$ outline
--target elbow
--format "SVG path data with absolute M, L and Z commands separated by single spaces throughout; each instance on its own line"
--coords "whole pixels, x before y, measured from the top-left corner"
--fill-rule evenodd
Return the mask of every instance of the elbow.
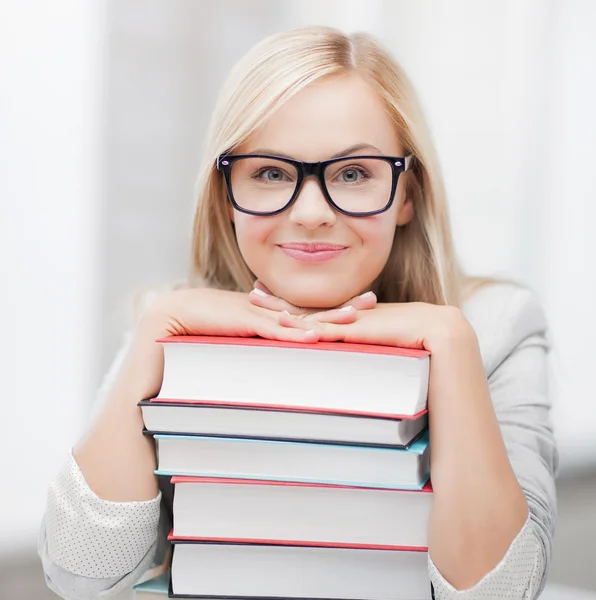
M 515 539 L 500 562 L 487 572 L 479 579 L 470 572 L 453 577 L 451 572 L 440 571 L 429 554 L 429 575 L 434 588 L 437 600 L 446 597 L 453 599 L 475 597 L 494 597 L 495 590 L 501 590 L 504 597 L 520 600 L 536 600 L 543 591 L 548 573 L 548 562 L 545 557 L 545 547 L 535 532 L 529 519 L 521 532 Z M 469 560 L 462 554 L 456 559 Z
M 140 577 L 153 566 L 157 543 L 153 545 L 137 566 L 129 573 L 112 577 L 90 577 L 75 573 L 65 568 L 52 559 L 48 551 L 45 527 L 42 523 L 38 543 L 38 555 L 41 561 L 46 586 L 57 595 L 65 600 L 93 600 L 114 598 L 126 590 L 130 590 Z
M 96 600 L 99 598 L 108 598 L 113 595 L 110 592 L 114 585 L 114 580 L 96 579 L 92 579 L 69 572 L 52 562 L 46 557 L 42 557 L 42 563 L 45 582 L 48 588 L 64 600 Z
M 80 577 L 75 576 L 69 579 L 68 586 L 59 580 L 55 580 L 46 572 L 44 572 L 47 587 L 57 595 L 65 600 L 96 600 L 100 597 L 105 598 L 110 597 L 104 594 L 105 590 L 100 587 L 99 589 L 95 586 L 90 587 L 86 585 L 86 582 L 80 581 Z
M 122 598 L 121 594 L 125 591 L 130 591 L 150 565 L 142 564 L 136 569 L 122 577 L 104 578 L 95 578 L 78 575 L 66 570 L 54 563 L 46 556 L 42 556 L 42 561 L 44 576 L 47 587 L 64 600 L 107 600 L 111 598 Z M 143 563 L 150 563 L 150 561 L 143 561 Z

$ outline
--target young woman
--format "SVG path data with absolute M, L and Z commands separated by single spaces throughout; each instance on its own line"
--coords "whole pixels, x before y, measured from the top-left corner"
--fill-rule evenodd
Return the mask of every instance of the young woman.
M 368 35 L 345 36 L 329 28 L 306 28 L 276 35 L 261 42 L 234 68 L 222 92 L 210 128 L 194 229 L 193 272 L 185 286 L 150 296 L 102 386 L 98 417 L 52 484 L 38 546 L 49 587 L 71 600 L 111 597 L 127 589 L 164 560 L 171 517 L 171 490 L 156 481 L 154 447 L 144 435 L 138 400 L 158 394 L 163 372 L 163 352 L 154 339 L 171 334 L 213 334 L 299 341 L 337 340 L 425 348 L 432 352 L 429 400 L 434 503 L 429 524 L 429 576 L 436 598 L 536 598 L 542 589 L 549 566 L 556 508 L 554 482 L 557 454 L 549 418 L 547 325 L 540 305 L 531 292 L 512 284 L 473 280 L 462 276 L 454 257 L 444 189 L 431 139 L 413 91 L 403 71 L 377 42 Z

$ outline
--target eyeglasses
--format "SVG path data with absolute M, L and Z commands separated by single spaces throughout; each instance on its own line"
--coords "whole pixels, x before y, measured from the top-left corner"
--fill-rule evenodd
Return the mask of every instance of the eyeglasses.
M 399 176 L 410 167 L 412 156 L 400 157 L 376 156 L 347 156 L 314 163 L 304 162 L 283 157 L 259 154 L 223 155 L 217 158 L 217 168 L 223 173 L 229 199 L 235 209 L 246 214 L 268 216 L 276 215 L 287 209 L 296 201 L 305 179 L 313 175 L 318 181 L 325 198 L 333 208 L 344 215 L 363 217 L 379 214 L 389 209 L 393 203 Z

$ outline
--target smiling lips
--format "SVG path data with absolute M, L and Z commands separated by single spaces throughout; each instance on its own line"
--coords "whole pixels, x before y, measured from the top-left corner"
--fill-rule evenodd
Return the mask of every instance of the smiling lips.
M 348 248 L 347 246 L 327 243 L 285 243 L 277 245 L 286 255 L 296 260 L 309 263 L 316 262 L 325 262 L 338 257 L 344 253 Z

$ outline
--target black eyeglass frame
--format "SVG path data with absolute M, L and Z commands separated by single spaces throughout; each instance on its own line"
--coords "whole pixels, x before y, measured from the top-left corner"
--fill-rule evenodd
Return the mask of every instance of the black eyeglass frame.
M 395 157 L 379 155 L 356 155 L 339 157 L 319 162 L 305 162 L 285 157 L 263 154 L 222 154 L 217 159 L 216 168 L 223 173 L 228 197 L 233 207 L 237 210 L 246 214 L 258 216 L 272 216 L 280 214 L 289 208 L 297 199 L 305 179 L 310 176 L 314 176 L 318 181 L 321 189 L 326 200 L 333 209 L 344 215 L 354 217 L 367 217 L 383 213 L 391 207 L 394 201 L 399 175 L 411 168 L 412 154 L 404 157 Z M 359 159 L 378 159 L 386 162 L 392 167 L 392 186 L 388 201 L 384 207 L 373 211 L 363 212 L 353 212 L 344 210 L 333 201 L 327 189 L 324 177 L 326 169 L 331 165 L 338 162 Z M 269 212 L 251 211 L 240 206 L 234 198 L 231 180 L 231 171 L 234 162 L 244 158 L 267 158 L 287 163 L 295 167 L 298 175 L 294 192 L 288 202 L 282 208 Z

